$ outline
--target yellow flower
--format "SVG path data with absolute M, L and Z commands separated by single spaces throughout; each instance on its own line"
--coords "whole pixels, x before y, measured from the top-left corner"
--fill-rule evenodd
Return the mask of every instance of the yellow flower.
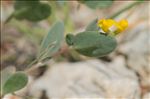
M 117 34 L 124 31 L 128 26 L 128 21 L 124 19 L 119 21 L 119 22 L 114 21 L 116 20 L 108 19 L 102 19 L 98 21 L 98 25 L 104 32 L 108 33 L 112 33 L 116 35 Z

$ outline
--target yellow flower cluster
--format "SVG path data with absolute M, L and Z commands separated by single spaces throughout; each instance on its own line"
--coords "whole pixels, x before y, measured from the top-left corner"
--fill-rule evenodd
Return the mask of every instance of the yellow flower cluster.
M 116 20 L 108 19 L 102 19 L 98 21 L 98 25 L 104 32 L 109 33 L 113 33 L 115 35 L 119 34 L 119 33 L 124 31 L 128 26 L 128 21 L 124 19 L 119 21 L 119 22 L 114 21 Z

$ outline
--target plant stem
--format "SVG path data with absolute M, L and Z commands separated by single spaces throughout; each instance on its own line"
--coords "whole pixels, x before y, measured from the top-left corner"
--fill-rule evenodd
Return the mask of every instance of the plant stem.
M 14 13 L 13 13 L 5 20 L 4 24 L 8 23 L 13 17 L 14 15 Z
M 139 4 L 143 2 L 138 1 L 136 2 L 134 2 L 122 9 L 116 13 L 109 17 L 110 18 L 112 19 L 118 16 L 119 15 L 123 12 L 133 7 L 134 6 Z
M 36 59 L 30 63 L 27 67 L 28 68 L 29 68 L 36 63 L 37 63 L 37 59 Z

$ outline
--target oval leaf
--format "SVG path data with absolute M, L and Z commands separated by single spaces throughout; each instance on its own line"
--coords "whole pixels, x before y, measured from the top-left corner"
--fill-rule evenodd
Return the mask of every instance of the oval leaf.
M 25 19 L 28 19 L 26 20 L 37 22 L 35 21 L 40 21 L 47 18 L 51 13 L 51 7 L 47 4 L 43 4 L 41 3 L 37 5 L 33 8 L 31 8 L 26 12 Z
M 110 53 L 116 48 L 117 44 L 116 39 L 114 37 L 108 36 L 104 34 L 94 31 L 87 31 L 79 33 L 78 34 L 74 36 L 73 43 L 72 45 L 75 50 L 81 54 L 86 56 L 95 57 L 101 57 L 106 55 Z
M 15 0 L 14 5 L 15 10 L 19 10 L 23 8 L 36 6 L 36 5 L 40 3 L 39 0 Z
M 14 14 L 13 14 L 16 19 L 20 20 L 24 19 L 35 22 L 40 21 L 47 18 L 51 13 L 51 7 L 48 5 L 50 4 L 40 3 L 39 0 L 27 1 L 17 1 L 19 0 L 16 1 L 14 6 L 15 10 Z
M 5 83 L 12 74 L 15 73 L 16 69 L 16 68 L 12 66 L 8 66 L 10 67 L 7 67 L 1 71 L 1 77 L 0 75 L 1 79 L 1 83 L 0 87 L 1 91 L 2 91 L 2 87 L 3 87 Z M 3 92 L 0 93 L 2 94 Z
M 45 37 L 42 42 L 41 47 L 39 53 L 37 57 L 37 59 L 41 61 L 42 60 L 48 57 L 50 57 L 59 50 L 63 41 L 64 33 L 63 35 L 64 31 L 64 26 L 63 22 L 59 21 L 57 22 L 53 25 L 51 29 Z
M 18 73 L 15 73 L 9 77 L 9 78 L 5 83 L 3 87 L 3 94 L 12 93 L 21 89 L 27 85 L 28 79 L 27 75 L 25 73 L 21 72 L 16 72 Z

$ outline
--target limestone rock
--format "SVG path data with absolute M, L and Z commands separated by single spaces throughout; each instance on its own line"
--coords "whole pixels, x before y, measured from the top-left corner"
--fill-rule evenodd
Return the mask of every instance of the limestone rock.
M 150 39 L 150 34 L 147 22 L 143 22 L 145 23 L 140 24 L 134 29 L 128 33 L 127 32 L 125 36 L 124 34 L 124 39 L 121 41 L 124 42 L 120 44 L 119 52 L 123 53 L 126 57 L 127 55 L 127 62 L 128 66 L 140 76 L 139 78 L 141 82 L 141 85 L 145 87 L 150 88 L 150 41 L 149 37 Z
M 136 99 L 140 99 L 140 92 L 141 94 L 139 87 L 138 79 L 134 72 L 125 67 L 125 63 L 124 58 L 123 58 L 119 56 L 114 61 L 110 63 L 106 63 L 98 60 L 91 60 L 83 62 L 71 63 L 57 63 L 52 66 L 43 76 L 36 81 L 35 82 L 30 90 L 30 92 L 33 96 L 37 96 L 37 93 L 41 90 L 46 90 L 47 94 L 48 97 L 53 99 L 54 98 L 61 98 L 59 99 L 66 98 L 119 98 Z
M 150 99 L 150 92 L 148 93 L 146 93 L 143 97 L 143 99 Z

